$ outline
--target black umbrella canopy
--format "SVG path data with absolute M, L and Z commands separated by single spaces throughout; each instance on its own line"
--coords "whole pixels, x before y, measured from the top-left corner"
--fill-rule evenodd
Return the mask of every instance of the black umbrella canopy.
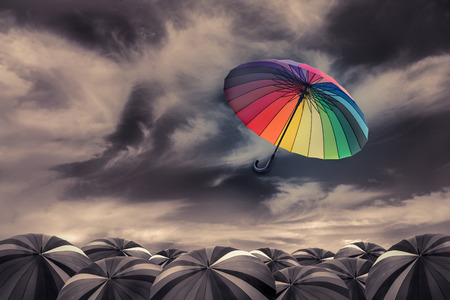
M 25 234 L 11 237 L 0 242 L 0 299 L 56 299 L 59 291 L 67 280 L 82 268 L 92 263 L 82 250 L 76 247 L 67 241 L 55 236 L 40 234 Z
M 144 259 L 148 259 L 151 257 L 151 253 L 140 245 L 132 241 L 121 238 L 112 238 L 108 238 L 96 239 L 81 248 L 88 256 L 92 261 L 95 261 L 110 257 L 123 256 L 127 256 L 136 257 Z
M 196 300 L 215 300 L 248 299 L 260 300 L 265 299 L 272 299 L 275 294 L 275 284 L 272 273 L 266 265 L 248 252 L 233 248 L 216 246 L 209 248 L 198 249 L 181 255 L 171 263 L 167 265 L 155 280 L 151 290 L 151 300 L 158 300 L 164 299 L 177 300 L 191 299 Z
M 299 266 L 299 264 L 295 258 L 291 255 L 284 251 L 279 249 L 269 248 L 261 248 L 251 251 L 250 253 L 257 257 L 262 261 L 269 267 L 272 272 L 275 272 L 284 268 L 295 266 Z
M 65 283 L 58 296 L 58 300 L 86 299 L 93 300 L 120 300 L 124 299 L 141 300 L 148 299 L 151 287 L 156 277 L 163 268 L 140 258 L 119 256 L 108 258 L 97 261 L 82 269 Z
M 374 299 L 418 300 L 425 299 L 429 300 L 442 299 L 450 299 L 450 236 L 441 234 L 425 234 L 403 240 L 389 248 L 387 252 L 378 258 L 378 259 L 370 270 L 366 285 L 366 294 L 368 299 Z
M 170 263 L 183 253 L 187 252 L 182 250 L 170 248 L 169 249 L 165 249 L 158 252 L 152 256 L 149 260 L 150 263 L 153 263 L 159 265 L 163 267 Z
M 317 267 L 325 268 L 333 272 L 341 278 L 346 284 L 349 290 L 350 298 L 352 300 L 362 300 L 366 299 L 365 292 L 366 280 L 370 269 L 373 264 L 373 262 L 369 260 L 357 258 L 340 258 L 338 259 L 333 259 L 323 263 L 317 265 Z
M 356 242 L 347 245 L 340 249 L 336 254 L 334 258 L 352 257 L 366 259 L 370 260 L 373 262 L 375 262 L 377 258 L 381 255 L 386 252 L 386 249 L 374 243 L 368 242 Z
M 334 258 L 335 253 L 332 252 L 321 248 L 302 248 L 304 249 L 299 249 L 293 252 L 292 255 L 299 263 L 299 264 L 304 266 L 309 265 L 315 265 Z
M 349 300 L 349 292 L 345 282 L 334 273 L 324 268 L 320 268 L 315 266 L 295 266 L 293 267 L 285 268 L 274 273 L 276 288 L 276 300 L 290 300 L 309 299 L 332 300 Z

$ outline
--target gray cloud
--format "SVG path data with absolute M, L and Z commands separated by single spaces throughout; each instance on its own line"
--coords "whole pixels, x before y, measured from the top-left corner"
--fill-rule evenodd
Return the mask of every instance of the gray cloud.
M 309 44 L 314 47 L 326 49 L 335 56 L 339 67 L 363 64 L 373 66 L 385 63 L 405 64 L 421 59 L 430 55 L 439 55 L 450 51 L 450 43 L 448 37 L 450 33 L 450 4 L 446 1 L 434 1 L 430 2 L 420 0 L 414 1 L 367 1 L 348 0 L 342 1 L 331 10 L 326 18 L 326 24 L 320 32 L 309 35 Z
M 132 1 L 123 2 L 119 1 L 66 1 L 62 2 L 53 0 L 34 2 L 23 0 L 15 1 L 5 0 L 0 5 L 0 10 L 8 12 L 14 16 L 18 24 L 31 28 L 40 28 L 54 32 L 79 43 L 84 46 L 99 50 L 105 54 L 113 57 L 118 54 L 127 58 L 131 51 L 141 50 L 141 45 L 146 43 L 156 45 L 162 42 L 166 34 L 165 24 L 157 7 L 150 2 Z
M 360 27 L 354 26 L 360 16 L 368 16 L 368 8 L 349 1 L 332 5 L 325 1 L 287 1 L 282 5 L 267 1 L 191 1 L 65 2 L 65 6 L 50 0 L 37 4 L 22 0 L 0 3 L 2 21 L 9 29 L 0 31 L 1 50 L 0 85 L 3 90 L 0 103 L 1 205 L 9 209 L 0 212 L 3 222 L 1 236 L 33 230 L 60 235 L 80 245 L 100 236 L 118 236 L 134 240 L 154 252 L 170 246 L 188 250 L 210 245 L 228 245 L 249 250 L 266 245 L 290 251 L 310 245 L 335 250 L 351 240 L 364 239 L 387 246 L 402 237 L 427 230 L 446 230 L 450 165 L 446 151 L 449 147 L 447 91 L 448 55 L 430 56 L 449 51 L 446 42 L 439 40 L 434 47 L 416 48 L 420 42 L 403 36 L 400 27 L 410 24 L 415 31 L 417 24 L 402 18 L 393 30 L 399 37 L 388 46 L 388 52 L 372 50 L 372 37 L 379 44 L 392 36 L 382 36 L 388 26 L 377 19 L 373 25 L 364 19 Z M 254 173 L 250 164 L 273 151 L 273 146 L 255 135 L 243 125 L 226 104 L 222 93 L 223 79 L 231 68 L 245 61 L 272 57 L 297 59 L 322 66 L 333 75 L 337 74 L 366 114 L 370 128 L 369 141 L 361 152 L 350 158 L 337 161 L 322 161 L 280 151 L 270 171 L 263 175 Z M 445 5 L 441 2 L 427 4 L 440 24 L 446 24 Z M 438 38 L 443 36 L 442 30 L 426 18 L 418 35 L 423 36 L 434 30 Z M 441 209 L 442 215 L 426 210 L 428 202 Z M 398 5 L 386 2 L 375 15 Z M 391 21 L 399 12 L 395 11 L 386 17 Z

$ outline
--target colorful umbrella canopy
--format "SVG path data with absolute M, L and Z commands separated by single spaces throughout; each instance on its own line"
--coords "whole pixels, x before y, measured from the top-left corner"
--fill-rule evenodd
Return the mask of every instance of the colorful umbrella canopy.
M 296 266 L 283 269 L 274 273 L 276 288 L 276 300 L 288 300 L 309 299 L 332 300 L 349 300 L 349 292 L 345 282 L 335 274 L 323 268 L 319 268 L 314 266 Z
M 0 299 L 56 299 L 59 291 L 67 280 L 83 267 L 92 263 L 88 257 L 81 250 L 67 241 L 57 237 L 41 234 L 26 234 L 19 235 L 0 241 Z
M 133 257 L 122 257 L 111 257 L 97 261 L 84 268 L 66 282 L 58 296 L 57 300 L 79 299 L 102 300 L 114 300 L 131 299 L 136 300 L 149 298 L 150 289 L 156 277 L 161 272 L 162 267 L 150 263 L 146 260 Z
M 96 239 L 81 248 L 89 257 L 93 261 L 95 261 L 110 257 L 121 256 L 128 256 L 141 258 L 146 260 L 151 257 L 151 253 L 140 245 L 132 241 L 127 240 L 122 238 L 104 238 L 102 239 Z
M 321 248 L 305 248 L 303 249 L 299 249 L 292 253 L 292 256 L 298 261 L 300 265 L 304 266 L 309 265 L 315 265 L 331 259 L 333 259 L 334 255 L 336 255 L 332 252 Z
M 348 157 L 360 151 L 367 141 L 368 135 L 368 128 L 363 114 L 347 91 L 332 78 L 321 71 L 306 64 L 288 60 L 280 60 L 270 59 L 246 63 L 238 66 L 230 71 L 224 82 L 224 92 L 228 103 L 236 114 L 246 126 L 263 138 L 277 146 L 265 168 L 259 168 L 255 162 L 255 170 L 259 172 L 265 172 L 279 147 L 301 155 L 323 159 L 339 159 Z
M 347 245 L 340 249 L 335 255 L 335 259 L 339 258 L 350 257 L 366 259 L 370 260 L 373 262 L 375 262 L 377 258 L 381 255 L 386 252 L 386 249 L 376 244 L 368 242 L 356 242 Z
M 255 250 L 251 251 L 250 253 L 257 257 L 262 261 L 269 267 L 272 272 L 275 272 L 281 269 L 294 266 L 299 266 L 299 264 L 295 258 L 286 252 L 278 249 L 270 248 L 262 248 Z
M 170 249 L 165 249 L 159 252 L 152 256 L 149 260 L 150 263 L 153 263 L 159 265 L 163 267 L 170 263 L 179 256 L 184 253 L 186 253 L 186 251 L 178 250 L 179 249 L 168 248 Z
M 180 256 L 170 264 L 168 264 L 156 279 L 151 290 L 151 300 L 161 299 L 182 300 L 186 299 L 205 300 L 251 299 L 272 299 L 275 294 L 275 286 L 272 274 L 268 268 L 258 259 L 248 252 L 228 247 L 218 247 L 205 248 L 189 252 Z
M 450 236 L 441 234 L 424 234 L 403 240 L 389 248 L 387 252 L 379 257 L 371 269 L 368 276 L 366 286 L 366 294 L 368 299 L 393 299 L 400 300 L 404 299 L 413 300 L 425 299 L 429 300 L 442 299 L 450 299 Z
M 346 284 L 349 290 L 351 300 L 362 300 L 366 299 L 365 292 L 366 280 L 370 269 L 374 262 L 365 259 L 355 258 L 340 258 L 338 259 L 333 259 L 323 263 L 316 266 L 318 267 L 325 268 L 333 272 L 341 278 Z

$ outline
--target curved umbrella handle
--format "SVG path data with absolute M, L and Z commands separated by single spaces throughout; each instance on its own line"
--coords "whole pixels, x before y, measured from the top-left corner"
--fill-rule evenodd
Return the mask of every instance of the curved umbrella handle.
M 269 168 L 271 163 L 275 157 L 275 153 L 273 153 L 267 162 L 265 166 L 261 168 L 259 167 L 258 166 L 259 160 L 256 160 L 253 167 L 256 172 L 261 173 L 266 172 Z

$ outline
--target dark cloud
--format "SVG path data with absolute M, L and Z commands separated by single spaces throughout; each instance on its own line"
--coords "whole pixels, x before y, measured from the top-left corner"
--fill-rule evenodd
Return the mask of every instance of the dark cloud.
M 152 3 L 134 0 L 128 1 L 76 1 L 72 0 L 68 1 L 47 0 L 36 2 L 24 0 L 7 0 L 0 3 L 0 11 L 6 11 L 14 16 L 18 24 L 34 29 L 44 28 L 77 42 L 84 46 L 100 50 L 107 55 L 112 54 L 128 55 L 130 51 L 140 50 L 141 44 L 150 44 L 157 45 L 161 43 L 166 35 L 165 23 L 158 10 Z
M 348 184 L 355 185 L 365 188 L 389 191 L 388 197 L 396 196 L 402 198 L 407 198 L 414 194 L 428 193 L 450 185 L 450 175 L 449 158 L 447 153 L 450 148 L 450 134 L 447 130 L 450 126 L 450 111 L 443 111 L 432 115 L 420 116 L 403 116 L 392 122 L 371 128 L 368 141 L 362 151 L 351 157 L 341 160 L 331 161 L 306 158 L 288 153 L 279 156 L 270 171 L 274 176 L 289 177 L 308 177 L 324 183 L 329 189 L 341 184 Z
M 269 172 L 262 175 L 253 172 L 250 161 L 245 165 L 234 166 L 210 161 L 215 158 L 225 155 L 247 142 L 238 127 L 242 126 L 225 103 L 218 105 L 214 96 L 209 104 L 204 101 L 197 102 L 204 104 L 191 110 L 173 109 L 155 119 L 153 107 L 159 98 L 164 99 L 165 94 L 157 83 L 144 83 L 134 86 L 115 131 L 104 139 L 111 145 L 97 157 L 87 161 L 69 163 L 55 167 L 62 177 L 77 177 L 78 181 L 67 189 L 67 196 L 74 199 L 92 196 L 117 196 L 136 201 L 151 201 L 155 199 L 186 199 L 200 205 L 205 201 L 211 201 L 216 205 L 221 201 L 229 201 L 243 210 L 255 210 L 255 205 L 279 192 L 277 183 L 284 179 L 301 183 L 309 180 L 321 182 L 325 191 L 330 192 L 337 186 L 342 184 L 355 185 L 363 189 L 381 189 L 386 191 L 386 198 L 397 197 L 404 199 L 414 194 L 427 193 L 449 185 L 450 172 L 449 161 L 446 152 L 450 147 L 449 124 L 450 112 L 446 111 L 422 116 L 399 114 L 397 118 L 371 128 L 368 142 L 360 153 L 342 160 L 327 160 L 311 159 L 281 151 Z M 171 137 L 176 130 L 189 126 L 189 118 L 201 114 L 200 107 L 212 114 L 218 111 L 227 112 L 222 119 L 216 119 L 217 129 L 209 139 L 204 140 L 185 153 L 176 152 Z M 194 206 L 185 209 L 183 215 L 201 219 L 206 217 Z M 144 150 L 130 157 L 120 158 L 131 148 Z M 182 161 L 197 161 L 198 163 L 185 165 Z M 170 160 L 170 154 L 178 156 L 175 160 Z M 258 211 L 257 214 L 266 215 L 266 211 Z
M 129 146 L 136 147 L 144 140 L 144 130 L 153 127 L 153 116 L 152 101 L 162 95 L 163 91 L 157 83 L 150 84 L 146 82 L 135 85 L 121 113 L 121 117 L 114 133 L 113 133 L 104 139 L 112 144 L 110 150 L 114 152 L 125 149 Z
M 108 145 L 104 152 L 89 160 L 58 165 L 53 168 L 64 178 L 77 178 L 77 182 L 69 187 L 66 195 L 70 198 L 84 198 L 92 196 L 119 196 L 135 201 L 151 201 L 161 199 L 189 199 L 197 203 L 207 200 L 217 202 L 224 199 L 232 199 L 235 203 L 247 198 L 250 202 L 244 201 L 241 206 L 246 206 L 247 203 L 256 203 L 275 192 L 275 186 L 266 183 L 265 179 L 254 174 L 249 166 L 235 168 L 230 165 L 218 162 L 202 163 L 214 158 L 227 155 L 230 150 L 245 143 L 242 133 L 238 130 L 236 117 L 225 104 L 219 105 L 214 100 L 200 108 L 204 111 L 213 113 L 225 108 L 228 113 L 224 118 L 215 120 L 218 125 L 218 131 L 210 138 L 198 143 L 187 153 L 174 152 L 171 136 L 176 130 L 188 126 L 188 120 L 201 110 L 194 108 L 194 112 L 178 109 L 170 110 L 155 119 L 153 111 L 158 99 L 164 99 L 165 93 L 155 82 L 138 84 L 134 87 L 127 101 L 115 131 L 104 138 Z M 168 152 L 180 157 L 171 163 L 164 160 L 172 161 Z M 140 153 L 127 155 L 133 149 L 142 149 Z M 183 161 L 198 161 L 198 164 L 184 164 Z
M 274 9 L 268 9 L 268 7 L 257 2 L 231 1 L 221 2 L 221 4 L 224 8 L 222 9 L 233 19 L 232 26 L 233 33 L 237 35 L 253 41 L 282 41 L 292 39 L 296 36 L 296 34 L 288 22 L 286 22 L 285 17 L 282 12 Z
M 421 0 L 379 1 L 372 0 L 368 1 L 347 0 L 341 2 L 332 10 L 326 18 L 326 25 L 318 32 L 312 33 L 305 42 L 317 49 L 328 51 L 338 58 L 338 65 L 343 66 L 366 64 L 372 66 L 388 62 L 405 63 L 421 59 L 430 55 L 438 55 L 450 51 L 450 3 L 444 0 L 430 1 Z

